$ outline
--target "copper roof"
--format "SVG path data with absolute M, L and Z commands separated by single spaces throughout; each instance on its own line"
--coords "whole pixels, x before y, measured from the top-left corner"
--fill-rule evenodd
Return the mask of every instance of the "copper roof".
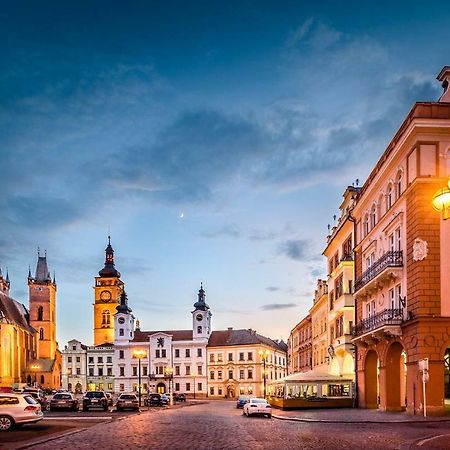
M 26 307 L 22 304 L 18 302 L 4 293 L 0 291 L 0 319 L 6 320 L 7 323 L 15 324 L 24 329 L 35 334 L 36 330 L 29 324 L 29 313 Z
M 227 330 L 213 331 L 209 339 L 208 347 L 215 347 L 241 345 L 251 345 L 260 344 L 268 346 L 280 351 L 287 351 L 287 345 L 282 341 L 276 341 L 258 334 L 253 329 L 241 329 L 237 330 L 229 329 Z
M 193 330 L 167 330 L 151 331 L 147 331 L 135 330 L 133 342 L 144 342 L 148 341 L 150 336 L 157 333 L 163 333 L 172 336 L 172 340 L 175 341 L 193 340 Z

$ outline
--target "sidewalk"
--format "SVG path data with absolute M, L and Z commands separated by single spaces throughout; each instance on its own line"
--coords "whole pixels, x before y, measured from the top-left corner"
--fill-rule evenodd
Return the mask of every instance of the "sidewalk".
M 370 409 L 346 408 L 327 409 L 315 410 L 297 410 L 285 411 L 274 408 L 271 416 L 277 419 L 304 422 L 341 423 L 388 423 L 443 422 L 450 422 L 450 416 L 431 417 L 427 417 L 412 415 L 405 413 L 393 413 Z

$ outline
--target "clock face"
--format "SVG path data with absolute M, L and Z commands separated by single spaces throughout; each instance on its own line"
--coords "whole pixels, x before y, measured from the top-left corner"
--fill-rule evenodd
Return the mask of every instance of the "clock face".
M 203 318 L 202 314 L 197 314 L 196 319 L 198 320 L 196 321 L 201 321 Z
M 109 302 L 111 299 L 111 292 L 107 291 L 102 291 L 100 294 L 100 299 L 106 302 Z
M 125 320 L 125 319 L 124 317 L 120 317 L 119 316 L 118 321 L 120 324 L 124 324 Z

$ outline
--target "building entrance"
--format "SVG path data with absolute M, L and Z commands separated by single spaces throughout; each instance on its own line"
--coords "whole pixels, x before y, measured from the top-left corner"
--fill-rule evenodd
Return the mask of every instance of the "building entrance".
M 386 355 L 386 378 L 387 382 L 385 387 L 386 391 L 386 411 L 402 411 L 406 409 L 406 353 L 399 342 L 394 342 L 388 349 Z
M 370 408 L 375 409 L 379 407 L 379 361 L 377 353 L 373 350 L 368 350 L 365 360 L 364 380 L 365 388 L 365 404 L 366 408 Z
M 157 387 L 157 393 L 161 394 L 165 394 L 166 392 L 166 387 L 164 383 L 158 383 L 156 387 Z

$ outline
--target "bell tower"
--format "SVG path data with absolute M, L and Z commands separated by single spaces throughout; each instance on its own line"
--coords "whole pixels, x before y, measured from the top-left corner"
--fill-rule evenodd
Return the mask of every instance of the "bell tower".
M 57 289 L 55 277 L 51 278 L 47 263 L 47 254 L 41 256 L 38 248 L 38 259 L 34 278 L 29 270 L 28 277 L 30 323 L 38 331 L 38 358 L 55 359 L 57 347 L 56 338 L 56 293 Z
M 94 296 L 94 346 L 106 343 L 114 343 L 114 316 L 116 309 L 120 302 L 120 297 L 124 290 L 124 284 L 120 279 L 121 273 L 115 268 L 114 257 L 114 251 L 111 245 L 111 239 L 108 235 L 108 244 L 105 250 L 105 259 L 104 268 L 99 271 L 99 276 L 95 277 Z
M 194 310 L 192 311 L 193 329 L 193 341 L 208 341 L 211 331 L 211 318 L 212 314 L 209 307 L 205 301 L 206 295 L 201 282 L 201 286 L 198 292 L 198 300 L 194 304 Z

